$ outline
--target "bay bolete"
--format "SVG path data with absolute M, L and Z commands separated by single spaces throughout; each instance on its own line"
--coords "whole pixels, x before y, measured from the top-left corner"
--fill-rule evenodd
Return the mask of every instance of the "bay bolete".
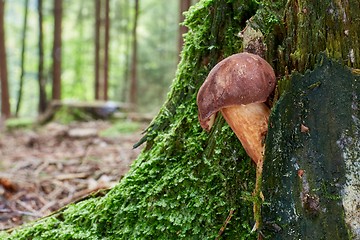
M 276 83 L 275 75 L 271 65 L 259 56 L 254 54 L 244 52 L 233 55 L 221 61 L 211 70 L 199 91 L 197 97 L 198 113 L 200 124 L 204 130 L 209 131 L 213 125 L 216 114 L 219 110 L 225 119 L 241 142 L 245 150 L 250 157 L 257 165 L 263 161 L 264 143 L 264 138 L 267 132 L 270 109 L 265 103 L 275 87 Z

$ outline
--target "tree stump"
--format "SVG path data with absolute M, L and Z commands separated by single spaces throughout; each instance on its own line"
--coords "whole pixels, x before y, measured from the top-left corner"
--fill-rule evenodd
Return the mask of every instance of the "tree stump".
M 264 232 L 276 239 L 360 239 L 360 182 L 359 101 L 360 91 L 359 87 L 360 75 L 356 75 L 354 71 L 336 62 L 323 58 L 320 64 L 312 71 L 307 71 L 304 75 L 296 74 L 291 78 L 290 87 L 277 103 L 271 116 L 270 125 L 267 139 L 263 178 L 263 193 L 265 197 L 265 203 L 263 207 Z

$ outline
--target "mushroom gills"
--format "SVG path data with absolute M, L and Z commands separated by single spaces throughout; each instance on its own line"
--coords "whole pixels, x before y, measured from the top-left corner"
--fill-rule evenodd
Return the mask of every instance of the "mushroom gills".
M 257 165 L 263 162 L 264 146 L 264 139 L 266 135 L 268 128 L 268 122 L 270 111 L 266 104 L 262 103 L 251 103 L 246 105 L 239 105 L 222 108 L 221 112 L 226 121 L 234 132 L 242 144 L 246 152 L 250 157 Z

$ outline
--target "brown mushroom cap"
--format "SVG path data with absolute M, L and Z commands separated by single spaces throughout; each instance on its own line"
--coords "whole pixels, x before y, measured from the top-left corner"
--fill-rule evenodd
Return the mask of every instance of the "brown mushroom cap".
M 211 71 L 198 92 L 197 99 L 199 119 L 201 126 L 206 130 L 210 130 L 214 118 L 214 114 L 223 108 L 236 105 L 245 105 L 250 103 L 265 102 L 274 89 L 276 84 L 276 80 L 274 72 L 270 64 L 259 56 L 254 54 L 244 52 L 242 53 L 235 54 L 219 62 Z

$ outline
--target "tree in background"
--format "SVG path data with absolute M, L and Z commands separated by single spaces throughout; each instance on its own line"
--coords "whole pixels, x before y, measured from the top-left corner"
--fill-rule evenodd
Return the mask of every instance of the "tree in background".
M 53 55 L 53 78 L 52 95 L 52 99 L 55 100 L 60 100 L 61 98 L 61 61 L 62 53 L 61 55 L 62 49 L 62 35 L 62 0 L 54 0 L 54 39 L 52 57 Z
M 100 39 L 101 19 L 101 0 L 95 0 L 95 65 L 94 63 L 95 71 L 95 84 L 94 88 L 95 92 L 95 100 L 100 99 L 100 50 Z
M 39 96 L 39 100 L 38 107 L 39 113 L 41 113 L 45 112 L 47 106 L 46 85 L 46 80 L 44 76 L 44 47 L 43 26 L 43 2 L 42 0 L 38 0 L 38 26 L 39 30 L 38 43 L 38 53 L 39 57 L 38 68 L 38 76 Z
M 129 82 L 130 78 L 130 72 L 131 44 L 131 38 L 128 37 L 131 36 L 131 32 L 132 32 L 129 26 L 129 24 L 123 24 L 121 28 L 121 36 L 122 36 L 121 40 L 119 44 L 121 44 L 125 47 L 124 58 L 125 61 L 123 63 L 124 69 L 122 77 L 122 83 L 121 96 L 120 101 L 125 102 L 129 101 L 129 96 L 130 96 L 129 92 L 130 86 Z M 130 2 L 125 1 L 123 6 L 121 9 L 120 15 L 122 22 L 130 22 L 131 16 L 130 17 L 131 9 L 131 4 L 128 3 Z
M 108 85 L 109 63 L 109 59 L 110 23 L 109 13 L 110 11 L 110 0 L 95 0 L 95 100 L 108 100 Z
M 138 82 L 137 75 L 137 63 L 138 65 L 137 56 L 138 47 L 137 44 L 137 29 L 139 10 L 139 0 L 135 0 L 134 11 L 134 20 L 132 34 L 132 50 L 131 67 L 131 71 L 130 92 L 130 103 L 135 110 L 137 107 L 137 96 L 138 92 L 137 85 L 138 85 L 137 80 Z
M 23 86 L 25 71 L 25 62 L 26 42 L 27 25 L 28 15 L 28 6 L 29 0 L 25 0 L 24 5 L 24 20 L 23 24 L 22 41 L 21 60 L 21 72 L 19 86 L 18 93 L 18 97 L 16 107 L 15 114 L 18 118 L 18 116 L 21 104 L 23 90 Z
M 110 0 L 106 0 L 105 3 L 105 27 L 104 53 L 104 70 L 103 91 L 103 100 L 108 100 L 108 88 L 109 64 L 109 52 L 110 32 L 110 16 L 109 18 L 110 10 Z
M 7 67 L 6 52 L 5 42 L 4 21 L 4 14 L 5 0 L 0 0 L 0 70 L 1 92 L 1 114 L 3 118 L 7 118 L 10 117 L 10 102 L 9 98 L 8 79 Z
M 179 28 L 178 45 L 179 61 L 180 59 L 180 53 L 181 53 L 184 41 L 183 40 L 183 36 L 187 31 L 188 30 L 186 26 L 183 23 L 185 17 L 184 16 L 184 12 L 188 10 L 190 8 L 191 4 L 191 0 L 179 0 L 179 24 L 180 22 Z

